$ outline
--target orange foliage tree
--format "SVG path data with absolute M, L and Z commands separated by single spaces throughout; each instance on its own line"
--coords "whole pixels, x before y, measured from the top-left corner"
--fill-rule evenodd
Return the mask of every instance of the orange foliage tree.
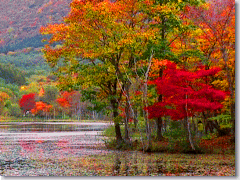
M 0 92 L 0 114 L 2 114 L 3 110 L 3 109 L 5 105 L 6 99 L 7 101 L 10 97 L 7 93 L 3 92 Z
M 52 109 L 52 105 L 49 105 L 41 101 L 37 102 L 36 102 L 35 106 L 32 110 L 31 108 L 31 113 L 35 115 L 46 116 L 47 116 L 51 109 Z
M 118 110 L 119 103 L 124 89 L 128 95 L 130 84 L 131 84 L 126 74 L 133 66 L 135 60 L 137 60 L 148 47 L 149 41 L 153 41 L 157 31 L 157 29 L 152 28 L 149 23 L 146 23 L 148 19 L 147 11 L 151 10 L 151 3 L 131 0 L 124 0 L 113 2 L 105 0 L 106 1 L 80 1 L 74 0 L 71 4 L 71 12 L 65 19 L 66 24 L 55 24 L 41 29 L 42 34 L 51 34 L 53 35 L 49 42 L 50 44 L 57 41 L 61 41 L 64 43 L 57 48 L 53 48 L 49 45 L 45 46 L 44 52 L 47 60 L 52 66 L 56 65 L 61 57 L 67 59 L 72 66 L 75 64 L 79 64 L 76 57 L 80 57 L 88 61 L 93 66 L 98 66 L 99 63 L 108 68 L 105 70 L 106 75 L 104 79 L 99 78 L 102 83 L 97 85 L 107 92 L 110 103 L 112 107 L 113 115 L 113 119 L 115 122 L 116 137 L 119 142 L 123 140 L 122 139 L 118 118 L 119 115 Z M 129 139 L 128 133 L 125 133 L 125 139 Z M 125 105 L 129 108 L 129 102 Z M 127 126 L 128 120 L 127 118 L 125 124 Z M 98 81 L 98 79 L 94 79 L 91 81 Z M 118 88 L 122 88 L 119 92 Z

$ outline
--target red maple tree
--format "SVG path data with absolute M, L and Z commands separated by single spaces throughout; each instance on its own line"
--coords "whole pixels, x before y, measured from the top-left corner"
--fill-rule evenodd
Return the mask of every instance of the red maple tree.
M 220 103 L 225 99 L 226 92 L 213 88 L 208 82 L 209 77 L 214 75 L 221 70 L 218 68 L 213 68 L 206 70 L 204 66 L 200 67 L 197 71 L 191 72 L 183 68 L 178 68 L 176 64 L 172 62 L 168 61 L 165 66 L 162 77 L 159 77 L 155 80 L 150 83 L 157 85 L 157 93 L 162 96 L 162 101 L 154 104 L 146 108 L 149 114 L 150 118 L 157 118 L 166 116 L 170 116 L 172 120 L 184 120 L 187 130 L 189 144 L 194 152 L 197 149 L 195 149 L 190 129 L 190 124 L 188 118 L 191 117 L 197 113 L 204 113 L 205 111 L 212 112 L 216 111 L 222 108 L 224 106 Z
M 19 104 L 24 113 L 24 114 L 28 111 L 29 111 L 34 108 L 36 103 L 35 100 L 35 95 L 34 93 L 30 93 L 30 94 L 23 95 L 19 102 Z
M 186 117 L 190 117 L 198 112 L 211 111 L 215 111 L 220 109 L 224 106 L 220 103 L 225 99 L 226 92 L 214 88 L 210 85 L 206 84 L 208 77 L 215 75 L 216 73 L 220 71 L 220 68 L 213 68 L 206 70 L 202 66 L 197 72 L 191 72 L 182 68 L 177 68 L 176 64 L 172 62 L 168 61 L 165 68 L 163 72 L 163 76 L 158 78 L 150 83 L 157 85 L 157 93 L 163 96 L 163 102 L 158 102 L 153 105 L 146 108 L 148 110 L 150 118 L 155 118 L 167 116 L 170 116 L 172 120 L 180 120 Z

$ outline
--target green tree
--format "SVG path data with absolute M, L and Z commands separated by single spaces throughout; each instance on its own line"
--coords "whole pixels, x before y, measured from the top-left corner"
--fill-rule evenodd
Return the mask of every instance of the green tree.
M 20 117 L 22 114 L 20 107 L 18 103 L 11 103 L 7 108 L 10 115 L 16 117 Z
M 43 87 L 44 91 L 44 92 L 43 96 L 40 96 L 39 99 L 41 101 L 48 104 L 52 104 L 57 98 L 59 92 L 57 87 L 56 86 L 52 86 L 48 85 Z

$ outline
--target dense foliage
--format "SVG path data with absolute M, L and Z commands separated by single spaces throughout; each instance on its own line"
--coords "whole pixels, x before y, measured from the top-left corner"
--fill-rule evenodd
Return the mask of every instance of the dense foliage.
M 224 108 L 228 108 L 224 103 L 227 94 L 216 86 L 215 82 L 224 80 L 220 74 L 224 74 L 230 79 L 228 85 L 231 98 L 233 94 L 233 80 L 228 67 L 227 63 L 232 60 L 226 50 L 234 52 L 232 36 L 222 35 L 228 31 L 226 25 L 218 26 L 221 22 L 230 23 L 234 22 L 234 3 L 230 0 L 226 3 L 215 3 L 210 1 L 206 3 L 199 1 L 144 1 L 122 0 L 117 2 L 103 1 L 72 1 L 71 6 L 71 12 L 65 19 L 65 24 L 55 24 L 41 29 L 42 34 L 52 35 L 49 41 L 49 45 L 45 46 L 44 53 L 49 64 L 54 67 L 65 59 L 65 63 L 59 71 L 59 82 L 65 87 L 81 89 L 85 91 L 88 89 L 96 91 L 98 97 L 105 97 L 111 105 L 112 114 L 115 125 L 116 140 L 131 145 L 130 126 L 133 121 L 136 129 L 141 120 L 146 122 L 145 133 L 146 143 L 142 149 L 151 150 L 152 121 L 148 118 L 156 118 L 158 140 L 162 139 L 163 118 L 169 117 L 173 120 L 183 121 L 192 150 L 196 150 L 192 138 L 192 132 L 188 118 L 193 117 L 202 118 L 206 131 L 209 127 L 211 132 L 215 128 L 219 131 L 219 122 L 207 120 L 222 113 L 228 114 L 229 110 L 225 111 L 219 111 Z M 216 43 L 211 47 L 211 51 L 206 52 L 209 40 L 208 34 L 203 33 L 212 31 L 216 39 Z M 206 14 L 201 22 L 190 17 L 190 14 Z M 225 62 L 225 66 L 212 67 L 216 60 Z M 211 58 L 215 51 L 222 52 L 223 56 Z M 122 136 L 119 123 L 124 123 L 124 139 Z M 149 85 L 149 76 L 157 87 L 155 92 L 153 86 Z M 50 46 L 53 42 L 62 42 L 61 46 L 56 47 Z M 225 4 L 230 8 L 226 20 Z M 215 29 L 221 29 L 219 38 Z M 133 94 L 140 95 L 141 99 L 136 99 Z M 219 44 L 225 45 L 221 49 L 217 49 Z M 232 113 L 232 105 L 230 101 L 230 115 Z M 217 11 L 212 7 L 218 6 Z M 87 65 L 83 65 L 83 60 L 87 63 Z M 171 60 L 178 63 L 171 62 L 165 60 Z M 134 105 L 138 101 L 138 107 Z M 207 22 L 212 24 L 203 25 Z M 232 117 L 233 124 L 236 122 Z
M 50 72 L 50 68 L 44 60 L 44 59 L 42 56 L 41 49 L 35 49 L 31 47 L 27 48 L 25 48 L 14 52 L 10 51 L 6 54 L 0 54 L 0 62 L 2 65 L 6 67 L 10 64 L 12 68 L 16 67 L 20 70 L 19 75 L 21 75 L 21 71 L 25 73 L 24 75 L 28 77 L 29 77 L 34 74 L 43 75 L 48 75 Z M 24 85 L 22 84 L 17 84 L 20 85 Z
M 20 86 L 20 96 L 16 95 L 15 100 L 11 107 L 15 108 L 18 101 L 23 113 L 27 112 L 32 116 L 51 118 L 61 117 L 66 118 L 103 118 L 110 117 L 114 124 L 114 132 L 115 140 L 111 143 L 120 148 L 139 146 L 145 151 L 154 151 L 166 146 L 172 151 L 179 149 L 185 152 L 196 152 L 207 144 L 206 138 L 216 141 L 223 136 L 229 137 L 227 143 L 233 144 L 235 129 L 235 5 L 233 0 L 220 1 L 184 0 L 180 1 L 170 0 L 120 0 L 116 1 L 102 0 L 73 0 L 70 5 L 70 13 L 62 19 L 62 23 L 56 25 L 55 21 L 40 29 L 40 33 L 48 38 L 47 43 L 42 50 L 43 54 L 32 48 L 26 48 L 21 51 L 9 52 L 0 56 L 0 62 L 5 65 L 9 63 L 13 64 L 21 70 L 14 68 L 3 69 L 2 74 L 12 73 L 14 81 L 3 75 L 4 83 L 14 83 Z M 7 100 L 14 96 L 3 94 L 2 107 L 8 107 Z M 52 1 L 45 7 L 56 7 L 57 2 Z M 18 73 L 12 72 L 24 71 L 27 81 Z M 50 75 L 50 66 L 54 75 Z
M 26 83 L 25 74 L 19 70 L 19 69 L 14 66 L 10 64 L 6 65 L 0 64 L 0 78 L 1 78 L 7 83 L 19 85 L 25 85 Z

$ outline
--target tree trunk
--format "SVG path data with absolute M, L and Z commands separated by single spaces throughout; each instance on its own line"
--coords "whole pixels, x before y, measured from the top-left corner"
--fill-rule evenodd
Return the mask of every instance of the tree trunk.
M 162 117 L 160 117 L 156 119 L 157 129 L 157 140 L 159 140 L 159 141 L 163 139 L 162 132 Z
M 156 123 L 157 127 L 156 125 L 157 129 L 157 140 L 159 140 L 159 141 L 163 139 L 162 132 L 162 117 L 158 117 L 156 120 Z M 159 71 L 159 77 L 161 78 L 163 75 L 163 68 L 161 67 Z M 162 102 L 163 100 L 163 96 L 160 94 L 158 97 L 158 102 Z
M 125 121 L 125 135 L 124 139 L 127 144 L 130 144 L 129 130 L 128 125 L 130 117 L 130 107 L 129 92 L 130 82 L 127 82 L 125 87 L 126 97 L 126 101 L 125 112 L 126 116 Z
M 188 115 L 188 103 L 186 102 L 185 109 L 186 113 L 186 117 L 185 120 L 186 118 L 187 128 L 187 133 L 189 142 L 192 149 L 194 152 L 196 150 L 194 146 L 192 137 L 191 132 L 189 120 Z M 186 93 L 186 100 L 188 99 L 188 95 Z
M 196 150 L 194 146 L 191 133 L 189 120 L 187 116 L 186 120 L 187 118 L 187 122 L 188 134 L 189 141 L 192 149 L 194 152 Z
M 148 101 L 147 97 L 148 89 L 148 77 L 151 66 L 152 59 L 154 54 L 153 49 L 151 55 L 149 59 L 149 63 L 148 68 L 145 74 L 144 84 L 143 89 L 143 103 L 144 107 L 148 107 Z M 150 122 L 148 117 L 148 113 L 147 111 L 143 111 L 144 118 L 146 121 L 146 130 L 147 142 L 147 146 L 143 149 L 146 151 L 151 151 L 152 146 L 151 137 L 151 133 Z
M 207 135 L 208 127 L 208 121 L 206 116 L 204 112 L 202 112 L 203 118 L 204 129 L 205 135 Z
M 113 111 L 113 117 L 115 126 L 116 140 L 118 144 L 121 144 L 122 142 L 123 141 L 121 132 L 119 122 L 116 121 L 117 116 L 118 118 L 118 113 L 117 109 L 118 111 L 118 106 L 116 100 L 111 100 L 111 103 Z
M 148 116 L 146 112 L 144 111 L 143 110 L 144 116 L 144 117 L 146 120 L 146 129 L 147 143 L 146 148 L 145 146 L 144 151 L 148 152 L 151 151 L 151 133 L 150 124 L 149 120 L 147 116 Z
M 231 111 L 231 120 L 232 120 L 232 124 L 233 124 L 232 130 L 234 135 L 235 135 L 235 102 L 234 102 L 231 104 L 231 110 L 230 110 Z M 233 100 L 234 101 L 234 100 Z
M 120 127 L 119 123 L 117 122 L 115 122 L 115 128 L 116 138 L 117 144 L 122 143 L 123 139 L 122 138 Z
M 133 110 L 134 116 L 133 121 L 134 119 L 134 126 L 136 132 L 138 120 L 137 119 L 138 113 L 136 108 L 134 109 Z
M 159 140 L 159 141 L 163 139 L 162 132 L 162 123 L 163 125 L 162 117 L 158 117 L 156 120 L 157 136 L 157 140 Z M 164 16 L 160 17 L 162 18 L 162 23 L 161 38 L 164 43 L 165 40 L 165 24 L 166 20 Z M 163 67 L 160 67 L 159 72 L 159 77 L 160 79 L 163 75 Z M 158 102 L 162 102 L 163 100 L 163 96 L 160 94 L 158 97 Z M 162 5 L 162 3 L 160 0 L 160 4 Z M 164 49 L 163 50 L 164 52 Z

